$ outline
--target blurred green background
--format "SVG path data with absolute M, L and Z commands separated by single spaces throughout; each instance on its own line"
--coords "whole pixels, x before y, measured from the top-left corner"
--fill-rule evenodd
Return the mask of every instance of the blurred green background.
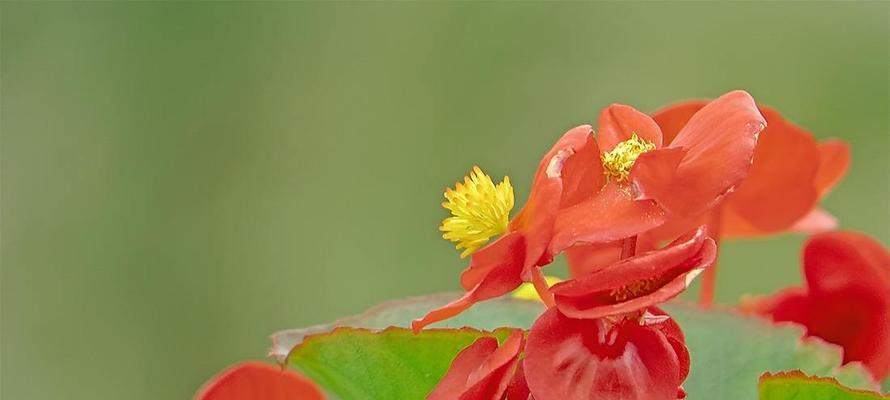
M 824 204 L 849 228 L 890 240 L 888 151 L 890 147 L 889 3 L 459 3 L 1 3 L 2 15 L 2 198 L 2 398 L 7 399 L 186 399 L 213 373 L 238 360 L 263 358 L 271 331 L 322 322 L 361 311 L 383 300 L 458 289 L 457 274 L 464 266 L 451 245 L 438 237 L 442 191 L 477 163 L 497 178 L 508 173 L 523 200 L 535 165 L 551 143 L 569 127 L 595 120 L 601 107 L 620 101 L 649 111 L 677 99 L 714 96 L 741 87 L 821 137 L 841 137 L 851 142 L 855 161 L 848 177 Z M 731 303 L 744 293 L 764 293 L 799 280 L 797 258 L 802 237 L 788 236 L 768 241 L 733 242 L 725 247 L 718 299 Z

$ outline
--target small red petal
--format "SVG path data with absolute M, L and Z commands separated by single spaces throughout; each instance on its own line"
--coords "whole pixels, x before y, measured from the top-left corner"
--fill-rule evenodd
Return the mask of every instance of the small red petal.
M 598 192 L 605 182 L 605 177 L 600 157 L 600 150 L 589 126 L 585 125 L 574 129 L 583 131 L 587 137 L 587 142 L 583 147 L 576 149 L 575 153 L 565 161 L 562 172 L 563 190 L 560 208 L 569 207 L 592 197 Z
M 429 312 L 423 317 L 412 321 L 412 329 L 418 331 L 430 324 L 447 319 L 459 314 L 469 308 L 477 302 L 501 296 L 514 290 L 522 284 L 521 274 L 523 269 L 524 249 L 524 240 L 519 233 L 514 232 L 505 236 L 501 239 L 506 243 L 505 257 L 492 267 L 486 269 L 486 274 L 479 279 L 477 284 L 464 294 L 461 298 Z M 472 267 L 464 272 L 471 273 Z
M 603 110 L 600 115 L 599 122 L 598 143 L 603 152 L 611 151 L 619 143 L 631 139 L 633 134 L 646 141 L 655 144 L 656 148 L 662 147 L 662 131 L 652 118 L 628 105 L 613 104 Z
M 458 354 L 452 363 L 451 367 L 427 398 L 431 400 L 500 400 L 511 382 L 514 369 L 518 361 L 518 356 L 522 346 L 523 334 L 521 330 L 516 330 L 507 339 L 502 346 L 498 347 L 497 340 L 492 337 L 484 337 L 477 340 Z
M 645 200 L 640 201 L 634 200 L 631 187 L 609 183 L 592 199 L 560 211 L 555 222 L 553 237 L 549 252 L 556 254 L 578 243 L 597 243 L 615 241 L 641 233 L 660 225 L 665 221 L 664 211 L 651 201 Z
M 672 104 L 655 112 L 652 116 L 661 129 L 663 136 L 663 144 L 669 145 L 693 116 L 696 113 L 709 102 L 701 99 Z
M 818 148 L 820 155 L 820 162 L 817 174 L 815 180 L 815 185 L 823 197 L 841 180 L 848 170 L 850 165 L 850 152 L 849 145 L 845 142 L 838 140 L 830 140 L 819 143 Z
M 290 400 L 294 399 L 309 400 L 323 400 L 325 397 L 319 388 L 311 381 L 295 372 L 259 362 L 245 362 L 231 367 L 211 379 L 196 396 L 196 400 L 239 400 L 252 399 L 275 400 Z

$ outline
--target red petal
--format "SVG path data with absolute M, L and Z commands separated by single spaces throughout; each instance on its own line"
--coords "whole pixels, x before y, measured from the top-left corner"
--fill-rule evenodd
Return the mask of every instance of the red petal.
M 549 257 L 544 254 L 551 237 L 554 221 L 560 206 L 563 187 L 562 174 L 568 160 L 575 154 L 586 146 L 589 140 L 589 127 L 582 126 L 571 130 L 562 136 L 541 161 L 532 186 L 528 201 L 524 207 L 511 222 L 511 230 L 523 232 L 526 240 L 525 268 L 529 268 L 536 265 L 543 255 L 549 262 Z M 572 184 L 590 181 L 582 177 L 583 173 L 574 168 Z
M 660 331 L 667 337 L 678 358 L 680 369 L 680 382 L 682 383 L 688 375 L 690 368 L 691 361 L 688 349 L 685 344 L 685 337 L 678 323 L 664 311 L 656 307 L 649 307 L 648 312 L 654 315 L 661 316 L 665 316 L 670 317 L 665 322 L 649 326 Z
M 820 159 L 817 143 L 813 136 L 785 119 L 775 110 L 765 107 L 761 109 L 769 124 L 759 138 L 754 155 L 753 165 L 748 176 L 732 195 L 728 197 L 724 207 L 731 207 L 737 215 L 745 219 L 748 224 L 763 232 L 779 232 L 788 230 L 792 224 L 811 211 L 818 201 L 819 195 L 814 182 Z
M 663 144 L 669 145 L 693 116 L 696 113 L 709 103 L 704 100 L 693 100 L 685 102 L 675 103 L 655 112 L 652 116 L 661 129 L 663 136 Z
M 694 235 L 680 240 L 663 249 L 652 251 L 633 257 L 625 259 L 599 271 L 581 278 L 560 283 L 551 288 L 558 307 L 562 313 L 574 318 L 598 318 L 632 312 L 666 301 L 682 292 L 690 284 L 692 279 L 713 263 L 716 256 L 716 246 L 712 239 L 704 237 L 704 230 L 700 228 Z M 641 282 L 648 282 L 634 293 L 616 297 L 616 292 Z
M 498 347 L 498 342 L 496 338 L 492 337 L 483 337 L 478 339 L 469 346 L 460 351 L 452 362 L 451 366 L 444 376 L 433 390 L 426 398 L 429 400 L 459 399 L 467 388 L 468 377 L 482 365 L 482 364 Z
M 592 197 L 598 192 L 605 182 L 605 177 L 600 157 L 601 153 L 589 124 L 572 129 L 582 131 L 587 137 L 587 143 L 582 147 L 577 149 L 575 153 L 565 161 L 562 172 L 563 190 L 560 208 L 569 207 Z
M 808 298 L 806 289 L 801 287 L 788 287 L 768 297 L 746 302 L 741 305 L 742 310 L 761 315 L 769 316 L 775 321 L 796 322 L 802 324 L 806 324 L 811 306 Z
M 660 331 L 634 323 L 625 323 L 607 328 L 601 320 L 573 320 L 562 315 L 552 307 L 536 321 L 529 334 L 524 365 L 528 387 L 536 400 L 618 400 L 674 400 L 678 392 L 680 368 L 677 356 L 667 339 Z
M 423 317 L 412 322 L 412 329 L 418 331 L 430 324 L 447 319 L 461 313 L 477 302 L 501 296 L 510 292 L 520 286 L 522 282 L 521 277 L 525 252 L 525 243 L 521 235 L 517 231 L 502 237 L 499 241 L 504 243 L 502 253 L 504 257 L 495 263 L 486 265 L 484 269 L 485 274 L 479 279 L 477 284 L 466 292 L 461 298 L 429 312 Z M 463 274 L 476 273 L 471 265 Z
M 504 263 L 513 262 L 517 262 L 522 263 L 524 256 L 516 258 L 517 252 L 524 251 L 524 239 L 521 233 L 517 232 L 510 232 L 472 254 L 469 265 L 462 273 L 460 279 L 461 284 L 464 290 L 470 290 L 477 285 L 494 269 L 503 268 Z
M 611 151 L 618 143 L 630 139 L 634 133 L 640 138 L 652 143 L 658 148 L 662 147 L 662 131 L 652 118 L 628 105 L 613 104 L 603 110 L 600 115 L 599 122 L 598 142 L 603 152 Z
M 319 388 L 311 381 L 295 372 L 258 362 L 246 362 L 232 366 L 210 380 L 196 396 L 196 400 L 242 400 L 246 399 L 283 400 L 299 399 L 306 400 L 321 400 L 325 397 Z
M 451 367 L 427 398 L 431 400 L 500 400 L 511 380 L 513 370 L 518 361 L 518 357 L 522 344 L 522 330 L 515 330 L 502 346 L 498 347 L 497 339 L 490 337 L 484 337 L 477 340 L 458 354 L 452 363 Z
M 565 250 L 566 258 L 569 267 L 570 275 L 575 278 L 579 278 L 591 273 L 595 272 L 617 261 L 620 257 L 622 249 L 622 241 L 611 242 L 595 244 L 583 244 L 574 246 Z
M 862 295 L 874 294 L 885 302 L 890 303 L 890 255 L 880 243 L 864 235 L 852 232 L 837 231 L 818 235 L 811 237 L 805 246 L 803 260 L 806 279 L 811 292 L 816 296 L 829 295 L 834 291 L 853 287 L 862 291 Z
M 623 244 L 623 240 L 598 244 L 585 244 L 574 246 L 565 250 L 566 258 L 569 268 L 571 277 L 578 278 L 597 271 L 612 264 L 620 259 Z M 654 236 L 647 234 L 643 234 L 638 237 L 636 247 L 636 252 L 641 253 L 656 249 L 658 246 Z
M 681 216 L 690 216 L 699 214 L 714 206 L 722 196 L 739 184 L 747 175 L 750 168 L 757 136 L 766 125 L 752 98 L 745 91 L 735 91 L 724 95 L 710 103 L 695 114 L 667 148 L 684 148 L 688 152 L 679 165 L 674 179 L 666 181 L 633 178 L 644 198 L 655 199 L 664 209 Z M 652 159 L 641 156 L 636 162 L 634 170 Z
M 554 233 L 549 252 L 555 254 L 577 243 L 597 243 L 614 241 L 635 235 L 661 225 L 665 221 L 664 213 L 654 202 L 646 200 L 634 201 L 629 187 L 608 183 L 598 195 L 591 199 L 560 211 L 554 227 Z
M 504 400 L 530 400 L 530 392 L 525 377 L 524 369 L 522 363 L 518 363 L 517 368 L 509 384 L 505 393 Z
M 815 185 L 823 197 L 841 180 L 848 170 L 850 165 L 850 152 L 848 143 L 838 140 L 830 140 L 819 143 L 818 149 L 820 154 L 820 162 L 817 174 L 815 180 Z

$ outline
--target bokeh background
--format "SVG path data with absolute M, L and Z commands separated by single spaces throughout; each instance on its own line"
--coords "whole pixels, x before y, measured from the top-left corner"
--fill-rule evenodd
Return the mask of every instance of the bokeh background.
M 2 119 L 2 260 L 2 399 L 187 399 L 213 373 L 241 359 L 263 359 L 271 331 L 327 321 L 361 311 L 383 300 L 459 288 L 456 275 L 464 266 L 451 245 L 438 237 L 442 191 L 477 163 L 497 178 L 509 174 L 523 200 L 535 165 L 552 142 L 569 127 L 596 120 L 599 109 L 616 101 L 650 111 L 677 99 L 714 96 L 741 87 L 822 138 L 839 137 L 852 143 L 853 169 L 824 205 L 847 227 L 889 240 L 890 68 L 890 2 L 683 3 L 60 3 L 2 2 L 2 15 Z M 718 300 L 732 303 L 745 293 L 764 293 L 799 280 L 797 257 L 803 238 L 789 235 L 772 240 L 732 242 L 725 245 Z

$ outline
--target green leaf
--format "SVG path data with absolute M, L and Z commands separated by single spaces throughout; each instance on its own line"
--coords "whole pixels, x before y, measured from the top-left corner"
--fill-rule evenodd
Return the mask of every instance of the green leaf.
M 680 325 L 685 335 L 691 358 L 691 371 L 684 386 L 692 399 L 706 395 L 711 398 L 748 400 L 756 397 L 756 383 L 762 373 L 790 370 L 800 370 L 810 375 L 835 377 L 851 387 L 872 389 L 876 386 L 870 376 L 858 362 L 841 367 L 842 355 L 840 348 L 816 338 L 803 338 L 803 328 L 792 324 L 777 325 L 756 317 L 742 315 L 730 309 L 713 308 L 706 311 L 689 302 L 675 301 L 663 307 Z
M 741 315 L 729 309 L 715 308 L 707 311 L 685 301 L 674 301 L 663 306 L 678 322 L 684 331 L 692 359 L 691 372 L 684 386 L 690 398 L 710 398 L 726 400 L 750 400 L 756 397 L 758 379 L 763 372 L 775 372 L 798 369 L 810 375 L 836 377 L 847 386 L 855 388 L 876 389 L 875 383 L 857 362 L 840 368 L 841 356 L 840 348 L 817 339 L 802 339 L 803 329 L 792 324 L 776 325 L 758 318 Z M 409 326 L 411 320 L 454 299 L 456 294 L 439 294 L 383 304 L 361 315 L 345 318 L 330 324 L 279 332 L 273 335 L 272 355 L 283 361 L 289 350 L 301 342 L 306 335 L 328 332 L 335 326 L 353 326 L 379 329 L 389 326 Z M 460 327 L 467 326 L 487 330 L 503 327 L 528 328 L 545 308 L 538 302 L 505 298 L 480 303 L 456 318 L 434 325 L 440 327 Z M 359 368 L 374 369 L 387 369 L 389 364 L 376 364 L 385 360 L 375 358 L 366 360 L 363 353 L 353 353 L 349 361 Z M 353 379 L 352 385 L 359 386 L 372 383 Z M 318 383 L 330 389 L 328 381 Z M 394 398 L 413 398 L 398 395 Z M 304 367 L 297 365 L 312 376 Z
M 351 328 L 337 328 L 332 333 L 309 336 L 291 352 L 287 359 L 289 363 L 298 367 L 318 384 L 343 399 L 422 399 L 430 392 L 445 373 L 458 352 L 479 338 L 485 336 L 495 336 L 502 342 L 511 331 L 505 329 L 487 332 L 467 328 L 461 329 L 434 329 L 415 334 L 405 328 L 390 328 L 380 331 Z
M 875 392 L 856 390 L 843 386 L 835 378 L 810 377 L 798 371 L 782 372 L 774 375 L 767 373 L 761 377 L 759 385 L 759 400 L 791 400 L 808 399 L 831 400 L 874 400 L 887 398 Z

